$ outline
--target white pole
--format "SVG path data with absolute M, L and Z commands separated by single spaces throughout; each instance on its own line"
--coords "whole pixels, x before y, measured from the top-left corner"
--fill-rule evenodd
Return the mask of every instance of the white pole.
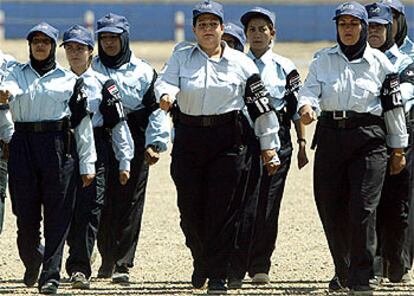
M 84 17 L 84 21 L 86 28 L 92 32 L 93 32 L 94 28 L 95 16 L 93 11 L 89 10 L 85 12 Z
M 0 40 L 5 40 L 5 29 L 4 25 L 5 21 L 5 14 L 3 10 L 0 10 Z
M 184 12 L 181 11 L 177 11 L 175 14 L 175 42 L 181 42 L 185 40 L 185 32 L 184 28 L 185 24 L 185 16 Z

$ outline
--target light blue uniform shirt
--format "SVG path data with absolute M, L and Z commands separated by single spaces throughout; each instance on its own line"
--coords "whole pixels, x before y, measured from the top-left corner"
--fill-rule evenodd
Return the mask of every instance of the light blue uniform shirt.
M 107 78 L 90 68 L 80 76 L 84 79 L 85 87 L 85 91 L 88 99 L 89 109 L 93 114 L 92 119 L 92 127 L 103 127 L 103 116 L 99 109 L 99 107 L 102 101 L 102 88 Z M 119 170 L 125 170 L 130 171 L 130 162 L 134 155 L 134 145 L 130 130 L 126 121 L 120 121 L 112 130 L 111 136 L 112 138 L 112 146 L 115 156 L 119 163 Z
M 385 54 L 394 66 L 400 75 L 407 67 L 413 63 L 413 61 L 408 55 L 403 52 L 399 50 L 398 46 L 395 43 L 390 49 L 385 52 Z M 405 112 L 408 112 L 414 104 L 414 84 L 406 82 L 400 84 L 402 98 L 404 105 Z
M 176 50 L 166 64 L 158 77 L 155 89 L 157 100 L 164 94 L 169 94 L 172 100 L 176 99 L 181 111 L 185 114 L 194 116 L 222 114 L 237 110 L 243 110 L 245 106 L 244 96 L 245 92 L 246 80 L 254 74 L 258 74 L 258 70 L 254 63 L 243 53 L 230 48 L 223 42 L 223 53 L 221 58 L 211 58 L 197 45 L 178 46 Z M 259 138 L 262 149 L 280 149 L 280 142 L 277 134 L 279 126 L 275 112 L 267 112 L 257 118 L 254 124 L 255 133 Z
M 0 139 L 7 143 L 9 143 L 14 132 L 14 125 L 10 114 L 8 110 L 0 110 Z M 5 54 L 0 51 L 0 85 L 4 81 L 9 72 L 19 63 L 15 60 L 12 56 Z
M 273 52 L 270 47 L 260 58 L 256 58 L 250 50 L 247 55 L 254 61 L 259 70 L 259 72 L 267 90 L 269 91 L 271 99 L 270 102 L 277 111 L 281 110 L 285 107 L 287 103 L 284 99 L 286 91 L 286 77 L 291 71 L 296 70 L 294 63 L 290 60 Z M 301 119 L 297 112 L 293 117 L 294 121 L 295 120 Z
M 30 63 L 16 65 L 2 85 L 0 89 L 7 90 L 11 93 L 10 106 L 14 122 L 28 122 L 57 121 L 70 116 L 70 111 L 68 103 L 73 91 L 76 80 L 76 76 L 72 73 L 64 69 L 58 64 L 56 68 L 41 76 L 34 70 Z M 95 168 L 96 154 L 92 126 L 90 117 L 86 116 L 75 130 L 75 138 L 79 157 L 80 171 L 81 174 L 91 174 L 95 173 Z
M 119 89 L 124 110 L 126 114 L 144 108 L 142 101 L 143 98 L 150 86 L 154 75 L 152 66 L 142 60 L 137 58 L 132 53 L 130 62 L 123 65 L 117 69 L 108 68 L 101 63 L 99 57 L 95 57 L 92 63 L 92 68 L 105 76 L 112 79 L 116 82 Z M 161 152 L 167 150 L 167 146 L 169 138 L 170 123 L 166 113 L 159 109 L 156 109 L 149 117 L 149 123 L 146 132 L 146 141 L 145 146 L 152 145 L 159 147 Z
M 402 45 L 399 47 L 400 51 L 404 52 L 406 54 L 411 57 L 411 58 L 414 62 L 414 42 L 407 37 L 409 36 L 407 36 L 404 41 Z
M 392 73 L 396 73 L 394 67 L 383 53 L 367 45 L 366 49 L 362 58 L 349 62 L 340 49 L 339 44 L 332 47 L 324 49 L 317 53 L 310 66 L 308 75 L 299 93 L 298 111 L 303 106 L 307 104 L 313 107 L 317 112 L 341 110 L 352 111 L 363 113 L 368 112 L 374 115 L 381 116 L 383 112 L 381 101 L 379 97 L 383 82 L 387 74 Z M 405 117 L 403 108 L 396 108 L 384 113 L 384 118 L 387 129 L 387 143 L 390 148 L 400 148 L 407 147 L 408 143 L 408 135 L 406 130 Z

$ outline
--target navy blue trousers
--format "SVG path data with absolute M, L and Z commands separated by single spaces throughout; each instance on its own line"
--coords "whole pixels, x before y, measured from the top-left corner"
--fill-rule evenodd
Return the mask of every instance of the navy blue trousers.
M 180 213 L 180 225 L 185 236 L 187 245 L 191 251 L 194 261 L 194 273 L 212 279 L 224 279 L 227 275 L 227 269 L 232 251 L 236 232 L 236 224 L 239 213 L 242 195 L 238 192 L 246 164 L 247 146 L 238 142 L 241 127 L 233 122 L 221 126 L 217 127 L 192 127 L 183 125 L 178 122 L 175 126 L 175 136 L 172 154 L 171 173 L 177 192 L 177 201 Z M 246 120 L 242 124 L 244 130 L 251 129 Z
M 384 127 L 377 125 L 345 129 L 319 126 L 316 132 L 317 146 L 314 165 L 314 191 L 316 204 L 323 226 L 335 267 L 335 272 L 340 279 L 342 283 L 347 283 L 349 287 L 369 285 L 369 279 L 373 277 L 373 267 L 375 252 L 375 219 L 376 209 L 379 203 L 387 165 L 387 156 L 385 144 L 385 134 Z
M 66 262 L 66 270 L 69 276 L 75 272 L 81 272 L 85 274 L 88 279 L 91 275 L 91 257 L 96 239 L 102 210 L 104 204 L 106 180 L 108 173 L 108 168 L 109 152 L 111 149 L 110 135 L 95 134 L 95 143 L 97 155 L 97 160 L 95 164 L 96 174 L 95 178 L 90 186 L 83 188 L 81 179 L 79 175 L 77 185 L 76 202 L 71 225 L 67 241 L 69 248 L 69 256 Z
M 17 218 L 17 243 L 20 257 L 27 269 L 35 269 L 44 264 L 39 281 L 39 287 L 47 281 L 53 281 L 57 284 L 59 283 L 63 249 L 70 224 L 75 198 L 75 172 L 78 168 L 76 150 L 72 144 L 69 157 L 65 152 L 63 137 L 67 135 L 63 132 L 28 133 L 16 131 L 13 136 L 10 145 L 9 163 L 8 167 L 10 191 L 13 211 Z M 45 247 L 40 244 L 40 223 L 42 219 L 42 207 L 43 209 Z
M 135 255 L 139 238 L 149 171 L 148 164 L 144 161 L 145 145 L 145 131 L 148 124 L 148 114 L 138 111 L 128 115 L 128 120 L 127 122 L 133 138 L 135 147 L 134 157 L 131 162 L 130 178 L 125 186 L 121 185 L 119 181 L 119 164 L 114 155 L 113 150 L 110 151 L 108 184 L 105 196 L 105 202 L 98 232 L 97 245 L 102 258 L 102 265 L 112 267 L 116 265 L 121 266 L 133 267 Z

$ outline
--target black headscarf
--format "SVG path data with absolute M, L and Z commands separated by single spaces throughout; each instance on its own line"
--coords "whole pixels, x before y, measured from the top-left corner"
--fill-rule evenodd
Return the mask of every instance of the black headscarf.
M 32 34 L 32 35 L 28 37 L 29 44 L 30 58 L 30 62 L 33 69 L 41 76 L 42 76 L 56 67 L 56 44 L 54 40 L 47 36 L 51 41 L 51 49 L 48 57 L 44 60 L 40 61 L 36 59 L 35 58 L 32 53 L 31 44 L 34 34 Z
M 128 32 L 124 31 L 123 33 L 119 34 L 119 35 L 121 42 L 121 51 L 115 56 L 108 56 L 104 51 L 99 40 L 100 40 L 100 38 L 101 34 L 98 35 L 98 54 L 101 61 L 106 67 L 116 69 L 120 68 L 123 65 L 129 62 L 131 57 L 131 51 L 129 47 L 129 37 Z
M 341 50 L 348 59 L 350 61 L 357 59 L 362 58 L 364 52 L 367 45 L 367 36 L 368 28 L 367 24 L 363 21 L 361 21 L 361 30 L 360 37 L 356 44 L 350 46 L 344 45 L 340 39 L 340 37 L 338 31 L 337 32 L 337 41 L 341 49 Z M 338 23 L 337 21 L 337 25 L 338 27 Z
M 397 21 L 398 26 L 398 30 L 396 35 L 394 39 L 398 47 L 399 47 L 403 44 L 405 39 L 407 35 L 407 31 L 408 31 L 406 18 L 404 14 L 397 12 L 398 16 Z
M 383 45 L 379 48 L 378 49 L 382 52 L 384 52 L 390 49 L 394 44 L 394 40 L 392 34 L 392 24 L 388 23 L 390 24 L 385 25 L 386 27 L 386 39 Z

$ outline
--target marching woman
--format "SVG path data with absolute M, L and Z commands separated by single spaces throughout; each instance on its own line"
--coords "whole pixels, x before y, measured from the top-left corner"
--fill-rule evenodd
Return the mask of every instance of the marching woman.
M 269 174 L 274 174 L 278 168 L 279 160 L 275 150 L 280 146 L 277 135 L 278 125 L 277 118 L 268 102 L 267 94 L 254 63 L 241 52 L 230 48 L 226 43 L 220 41 L 224 31 L 224 15 L 222 5 L 213 1 L 203 1 L 193 8 L 193 30 L 197 43 L 183 47 L 175 51 L 162 71 L 156 83 L 156 95 L 160 100 L 161 109 L 172 112 L 175 129 L 175 136 L 172 154 L 171 174 L 177 189 L 178 206 L 180 211 L 180 224 L 186 238 L 186 245 L 190 248 L 193 258 L 194 269 L 191 282 L 195 288 L 202 288 L 208 278 L 208 293 L 226 293 L 225 279 L 235 236 L 235 227 L 240 200 L 243 196 L 238 192 L 242 185 L 240 181 L 245 168 L 247 153 L 247 142 L 250 138 L 251 125 L 241 111 L 247 106 L 250 117 L 254 124 L 254 130 L 260 141 L 261 153 Z
M 246 39 L 245 34 L 242 28 L 232 23 L 229 22 L 224 25 L 224 33 L 222 37 L 222 41 L 223 39 L 231 48 L 244 52 L 245 42 L 246 44 Z
M 251 245 L 251 251 L 247 270 L 254 284 L 265 284 L 271 282 L 268 275 L 271 264 L 271 258 L 277 238 L 279 211 L 288 171 L 290 167 L 292 151 L 293 150 L 290 133 L 291 121 L 294 122 L 297 137 L 298 149 L 298 165 L 301 170 L 308 162 L 305 148 L 306 144 L 303 125 L 297 112 L 297 94 L 300 83 L 300 78 L 295 66 L 292 61 L 273 52 L 272 48 L 276 34 L 276 26 L 274 13 L 262 7 L 256 7 L 243 14 L 241 18 L 250 48 L 248 55 L 254 62 L 258 68 L 264 84 L 270 95 L 270 103 L 275 111 L 280 125 L 278 134 L 282 146 L 278 152 L 281 163 L 280 167 L 274 175 L 263 174 L 261 179 L 254 235 Z
M 96 175 L 92 185 L 84 188 L 79 179 L 76 197 L 76 203 L 73 217 L 67 241 L 69 246 L 69 256 L 66 262 L 66 269 L 71 278 L 72 288 L 88 289 L 90 285 L 91 267 L 91 257 L 97 234 L 101 211 L 103 207 L 106 182 L 108 171 L 109 154 L 112 150 L 119 163 L 119 182 L 125 185 L 129 177 L 130 162 L 133 157 L 133 142 L 122 108 L 114 81 L 106 81 L 105 77 L 90 68 L 93 55 L 94 40 L 91 32 L 82 26 L 76 25 L 70 28 L 64 33 L 62 46 L 64 46 L 66 57 L 69 63 L 71 71 L 78 77 L 83 78 L 85 85 L 85 90 L 88 100 L 89 110 L 92 114 L 92 121 L 97 157 L 95 165 Z
M 12 121 L 10 112 L 8 111 L 9 107 L 6 103 L 4 106 L 0 106 L 0 116 L 2 117 L 0 120 L 0 235 L 3 228 L 4 215 L 5 211 L 5 200 L 7 196 L 7 191 L 8 177 L 7 170 L 8 148 L 8 144 L 11 139 L 12 135 L 14 131 L 14 127 Z M 3 82 L 8 74 L 13 68 L 17 63 L 14 58 L 0 51 L 0 85 L 2 81 Z
M 403 4 L 398 0 L 382 0 L 381 2 L 391 7 L 393 16 L 393 23 L 392 27 L 393 37 L 399 49 L 403 52 L 410 56 L 414 60 L 414 42 L 407 36 L 408 30 L 407 22 L 405 12 L 405 8 Z
M 149 64 L 135 56 L 129 48 L 129 25 L 127 19 L 123 16 L 110 13 L 97 21 L 98 57 L 93 59 L 92 68 L 107 78 L 115 81 L 116 93 L 123 106 L 134 143 L 134 155 L 129 167 L 125 166 L 112 154 L 110 158 L 108 184 L 107 190 L 105 194 L 105 204 L 98 234 L 98 248 L 102 258 L 102 264 L 98 272 L 98 277 L 105 278 L 112 276 L 112 281 L 116 283 L 127 283 L 129 279 L 129 270 L 133 265 L 140 232 L 149 170 L 149 165 L 155 164 L 160 157 L 160 153 L 167 150 L 170 129 L 168 117 L 159 107 L 156 101 L 154 93 L 155 71 Z M 125 184 L 119 181 L 119 169 L 129 171 L 129 181 Z
M 390 174 L 398 174 L 405 166 L 404 148 L 408 143 L 404 112 L 400 94 L 398 74 L 394 74 L 394 68 L 383 53 L 372 49 L 367 43 L 368 18 L 365 7 L 356 2 L 348 2 L 338 6 L 335 12 L 335 17 L 337 32 L 337 45 L 319 51 L 312 62 L 304 85 L 299 92 L 298 108 L 303 122 L 308 125 L 319 116 L 315 137 L 316 150 L 314 169 L 314 191 L 316 203 L 328 242 L 335 266 L 335 276 L 329 284 L 330 291 L 343 291 L 349 287 L 352 295 L 371 295 L 373 289 L 368 281 L 373 277 L 373 263 L 375 252 L 375 211 L 379 202 L 387 164 L 387 156 L 386 145 L 392 149 L 390 160 Z
M 376 219 L 378 240 L 377 249 L 377 255 L 374 267 L 376 276 L 386 277 L 392 282 L 409 281 L 409 275 L 404 265 L 403 248 L 407 235 L 409 211 L 409 207 L 411 196 L 409 193 L 412 165 L 412 156 L 411 146 L 404 151 L 407 162 L 407 166 L 398 174 L 392 175 L 387 171 L 377 212 Z M 399 50 L 393 39 L 392 28 L 393 17 L 390 6 L 380 3 L 374 3 L 365 6 L 368 13 L 369 28 L 368 31 L 368 41 L 371 47 L 378 49 L 383 52 L 394 66 L 400 77 L 400 83 L 402 99 L 406 113 L 408 113 L 407 126 L 409 134 L 412 132 L 409 115 L 409 111 L 414 99 L 414 79 L 408 74 L 414 70 L 414 64 L 411 58 L 407 55 Z M 412 141 L 411 135 L 409 141 L 410 146 Z
M 13 211 L 17 218 L 17 242 L 20 256 L 26 268 L 23 281 L 29 287 L 36 283 L 41 265 L 43 266 L 39 281 L 39 291 L 43 294 L 55 294 L 59 284 L 63 249 L 72 215 L 75 198 L 76 169 L 81 173 L 83 186 L 89 186 L 94 179 L 96 155 L 91 121 L 88 115 L 86 98 L 83 93 L 83 83 L 72 74 L 59 66 L 55 61 L 55 54 L 58 31 L 47 23 L 40 23 L 29 31 L 27 36 L 30 52 L 30 59 L 28 63 L 16 66 L 6 79 L 1 88 L 0 97 L 2 103 L 10 102 L 10 108 L 15 124 L 15 132 L 10 143 L 9 170 L 9 182 Z M 40 244 L 40 223 L 43 213 L 45 246 Z M 73 137 L 71 129 L 75 131 Z

